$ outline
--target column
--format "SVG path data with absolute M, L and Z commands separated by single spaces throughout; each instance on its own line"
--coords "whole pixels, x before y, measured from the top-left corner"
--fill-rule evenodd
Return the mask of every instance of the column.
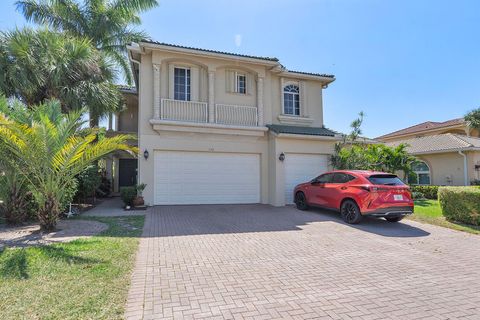
M 158 64 L 153 64 L 153 98 L 154 118 L 156 119 L 160 119 L 160 102 L 161 104 L 160 97 L 160 65 Z
M 208 122 L 210 123 L 214 123 L 215 121 L 215 101 L 214 103 L 215 97 L 214 87 L 215 85 L 215 71 L 209 70 L 208 73 Z
M 113 114 L 111 113 L 109 113 L 108 118 L 108 129 L 109 131 L 113 130 Z
M 257 80 L 257 110 L 258 114 L 257 116 L 258 122 L 258 126 L 263 126 L 264 124 L 264 84 L 263 77 L 258 77 Z

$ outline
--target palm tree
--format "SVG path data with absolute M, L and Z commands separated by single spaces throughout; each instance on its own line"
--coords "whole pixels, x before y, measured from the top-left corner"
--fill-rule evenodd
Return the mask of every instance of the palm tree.
M 63 113 L 88 107 L 92 120 L 97 121 L 101 117 L 109 113 L 118 111 L 120 107 L 121 96 L 116 87 L 112 82 L 115 75 L 114 70 L 102 53 L 95 49 L 87 39 L 80 39 L 73 36 L 47 30 L 35 30 L 27 28 L 26 29 L 0 33 L 0 92 L 9 97 L 16 97 L 28 105 L 35 105 L 52 98 L 58 99 L 61 103 Z
M 43 230 L 54 230 L 61 210 L 61 205 L 75 176 L 92 163 L 104 157 L 115 150 L 123 150 L 134 155 L 138 154 L 137 148 L 128 145 L 126 140 L 135 138 L 127 135 L 118 135 L 114 137 L 98 139 L 97 133 L 98 129 L 85 128 L 81 116 L 83 110 L 73 111 L 67 114 L 62 113 L 60 103 L 52 99 L 42 105 L 32 108 L 31 117 L 24 117 L 24 111 L 18 109 L 20 105 L 14 105 L 7 110 L 0 111 L 0 160 L 25 178 L 38 208 L 37 215 Z M 1 98 L 4 105 L 6 98 Z
M 141 21 L 139 14 L 157 6 L 157 0 L 85 0 L 81 2 L 73 0 L 21 0 L 16 2 L 17 8 L 25 17 L 29 21 L 44 25 L 50 26 L 58 30 L 64 31 L 81 38 L 90 39 L 96 48 L 104 53 L 122 69 L 128 84 L 133 83 L 127 57 L 126 48 L 127 44 L 146 38 L 145 32 L 136 30 L 132 26 L 140 25 Z
M 473 110 L 472 110 L 465 115 L 464 118 L 467 123 L 469 127 L 475 129 L 480 130 L 480 108 L 478 108 Z

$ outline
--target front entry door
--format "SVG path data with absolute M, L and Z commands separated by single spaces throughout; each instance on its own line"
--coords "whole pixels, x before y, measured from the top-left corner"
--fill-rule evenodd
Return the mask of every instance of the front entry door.
M 123 187 L 136 185 L 137 183 L 137 159 L 119 159 L 119 187 Z

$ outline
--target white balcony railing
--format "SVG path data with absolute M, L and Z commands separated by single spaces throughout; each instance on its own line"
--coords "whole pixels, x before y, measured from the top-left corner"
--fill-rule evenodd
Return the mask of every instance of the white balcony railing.
M 218 124 L 232 125 L 243 126 L 258 126 L 258 111 L 256 107 L 248 106 L 231 105 L 221 104 L 215 104 L 215 122 Z
M 180 121 L 195 122 L 204 123 L 208 122 L 208 104 L 203 102 L 189 101 L 176 100 L 170 99 L 162 99 L 161 102 L 160 118 L 163 120 L 169 120 Z

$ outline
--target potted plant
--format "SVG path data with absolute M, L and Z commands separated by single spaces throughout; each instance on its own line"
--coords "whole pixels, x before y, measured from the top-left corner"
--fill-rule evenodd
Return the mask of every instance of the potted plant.
M 139 206 L 143 206 L 144 204 L 143 192 L 146 186 L 146 184 L 144 183 L 140 183 L 142 184 L 139 184 L 135 187 L 136 189 L 137 194 L 135 198 L 133 200 L 133 206 L 137 207 Z

